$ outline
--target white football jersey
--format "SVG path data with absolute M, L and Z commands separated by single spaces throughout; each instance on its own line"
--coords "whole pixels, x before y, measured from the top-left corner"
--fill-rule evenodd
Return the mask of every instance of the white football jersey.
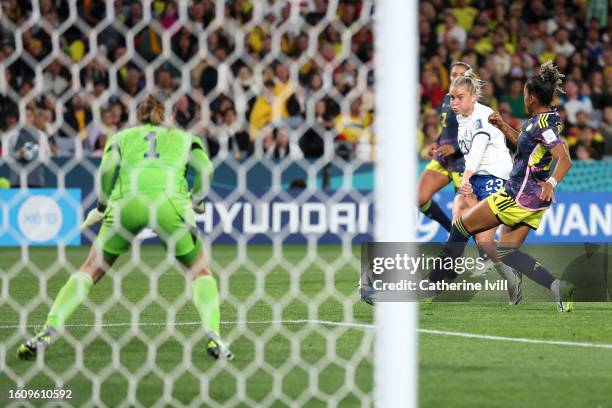
M 471 115 L 467 117 L 461 115 L 457 115 L 458 127 L 458 143 L 461 150 L 464 155 L 466 162 L 468 161 L 473 139 L 477 134 L 482 134 L 488 136 L 488 142 L 483 156 L 479 166 L 475 173 L 479 175 L 491 175 L 506 180 L 508 179 L 513 166 L 510 154 L 505 142 L 505 136 L 500 130 L 488 122 L 488 117 L 494 110 L 477 102 Z

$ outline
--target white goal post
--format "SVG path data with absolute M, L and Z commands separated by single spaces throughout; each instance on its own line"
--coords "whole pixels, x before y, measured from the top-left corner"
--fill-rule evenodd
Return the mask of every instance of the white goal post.
M 417 128 L 418 100 L 417 86 L 418 54 L 418 35 L 417 30 L 418 2 L 410 0 L 404 1 L 382 0 L 376 4 L 375 23 L 375 65 L 377 85 L 376 103 L 377 109 L 376 127 L 379 141 L 375 181 L 375 239 L 379 242 L 415 242 L 416 215 L 414 210 L 416 179 L 416 147 L 415 132 Z M 376 325 L 374 398 L 377 407 L 398 407 L 409 408 L 418 406 L 418 392 L 417 369 L 418 365 L 417 342 L 418 304 L 411 302 L 381 302 L 376 305 L 375 317 Z

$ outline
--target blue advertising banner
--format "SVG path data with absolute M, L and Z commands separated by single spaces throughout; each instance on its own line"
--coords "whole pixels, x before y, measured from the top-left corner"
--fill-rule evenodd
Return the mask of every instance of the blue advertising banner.
M 251 243 L 270 243 L 276 240 L 286 243 L 305 243 L 310 239 L 314 239 L 323 244 L 336 244 L 344 242 L 360 243 L 372 240 L 373 221 L 373 205 L 372 200 L 373 192 L 338 192 L 331 194 L 318 191 L 313 192 L 295 191 L 283 191 L 277 195 L 272 195 L 268 192 L 249 192 L 248 197 L 242 196 L 229 203 L 223 199 L 205 203 L 205 213 L 196 218 L 199 226 L 206 236 L 210 237 L 213 242 L 222 243 L 235 242 L 239 236 Z M 224 192 L 218 195 L 225 198 L 228 194 Z
M 525 242 L 532 243 L 612 242 L 612 209 L 611 194 L 606 192 L 582 192 L 578 193 L 556 192 L 556 201 L 546 212 L 537 231 L 531 231 Z M 436 223 L 419 213 L 418 234 L 420 241 L 433 242 L 446 241 L 448 233 Z M 447 210 L 447 214 L 451 217 L 451 209 L 454 193 L 449 191 L 441 191 L 433 197 Z
M 276 238 L 285 243 L 303 243 L 310 239 L 314 239 L 323 244 L 350 241 L 357 243 L 372 241 L 374 209 L 372 201 L 373 193 L 354 191 L 346 194 L 340 191 L 331 194 L 323 192 L 292 194 L 285 191 L 280 195 L 250 192 L 248 200 L 243 196 L 236 197 L 233 193 L 231 202 L 224 201 L 228 194 L 217 192 L 217 199 L 206 203 L 206 213 L 197 218 L 199 227 L 214 243 L 230 243 L 241 237 L 251 243 L 270 243 Z M 557 202 L 545 213 L 539 229 L 530 233 L 526 242 L 537 243 L 586 242 L 612 242 L 612 205 L 609 192 L 577 193 L 557 192 Z M 417 212 L 417 240 L 424 242 L 444 242 L 449 234 L 436 223 L 417 211 L 415 206 L 406 205 L 406 210 Z M 447 211 L 450 218 L 453 192 L 441 191 L 434 197 Z
M 81 233 L 79 227 L 79 222 L 81 211 L 81 189 L 70 188 L 65 190 L 51 189 L 34 189 L 26 190 L 14 189 L 0 190 L 0 246 L 19 246 L 23 244 L 30 246 L 81 245 Z

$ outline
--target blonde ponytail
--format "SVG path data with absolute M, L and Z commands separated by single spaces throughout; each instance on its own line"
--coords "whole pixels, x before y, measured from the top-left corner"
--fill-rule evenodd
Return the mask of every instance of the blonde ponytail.
M 479 79 L 471 68 L 465 72 L 463 76 L 459 76 L 451 83 L 451 87 L 462 87 L 472 94 L 477 96 L 478 99 L 481 96 L 483 87 L 486 82 Z
M 164 108 L 160 101 L 153 95 L 149 94 L 143 100 L 139 105 L 137 115 L 139 121 L 144 124 L 151 124 L 157 126 L 161 125 L 165 119 L 165 115 Z

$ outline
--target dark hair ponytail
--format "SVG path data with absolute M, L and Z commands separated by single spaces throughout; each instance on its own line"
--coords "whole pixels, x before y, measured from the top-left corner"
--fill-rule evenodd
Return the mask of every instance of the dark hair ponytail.
M 528 79 L 525 85 L 530 94 L 535 95 L 541 104 L 546 106 L 550 105 L 553 99 L 556 95 L 560 95 L 564 93 L 562 86 L 564 75 L 560 73 L 559 69 L 554 65 L 552 61 L 549 61 L 541 65 L 539 75 L 535 75 Z

